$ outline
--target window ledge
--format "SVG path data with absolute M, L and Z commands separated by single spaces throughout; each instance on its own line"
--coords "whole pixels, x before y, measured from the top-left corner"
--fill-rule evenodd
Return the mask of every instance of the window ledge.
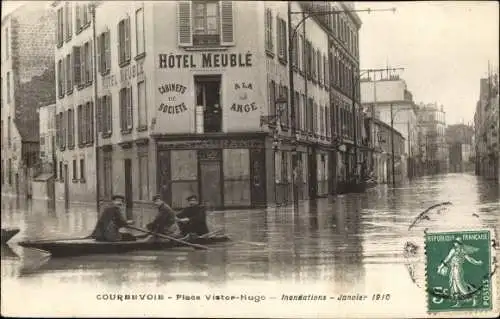
M 73 92 L 73 86 L 71 86 L 71 89 L 67 90 L 66 93 L 67 95 L 71 95 Z
M 59 43 L 58 42 L 56 46 L 58 47 L 56 48 L 61 48 L 63 46 L 63 42 Z
M 61 151 L 65 151 L 65 147 L 60 147 L 59 150 Z
M 137 61 L 142 59 L 145 58 L 146 54 L 146 52 L 143 52 L 135 56 L 134 60 Z
M 85 88 L 86 87 L 85 84 L 78 84 L 77 86 L 77 90 L 79 90 L 79 91 Z
M 274 59 L 275 55 L 273 52 L 267 49 L 264 51 L 266 51 L 266 55 L 271 58 Z
M 287 65 L 287 59 L 282 57 L 279 57 L 278 59 L 281 64 L 286 65 Z
M 102 135 L 100 136 L 104 139 L 109 138 L 112 136 L 112 132 L 103 132 L 101 133 Z
M 86 144 L 85 143 L 85 147 L 92 147 L 94 143 L 93 141 L 91 142 L 90 142 Z
M 74 145 L 70 145 L 69 147 L 68 145 L 68 150 L 73 150 L 74 149 Z
M 80 181 L 78 179 L 74 179 L 73 178 L 72 183 L 77 183 Z
M 223 46 L 219 44 L 212 46 L 200 46 L 182 47 L 187 51 L 227 51 L 229 48 L 229 46 Z
M 142 125 L 140 126 L 136 129 L 139 133 L 140 132 L 147 131 L 148 128 L 147 125 Z
M 123 62 L 119 63 L 119 67 L 122 68 L 127 66 L 130 65 L 130 59 L 126 59 L 128 60 L 122 61 Z
M 127 135 L 131 133 L 132 132 L 132 128 L 128 128 L 126 129 L 122 129 L 121 131 L 122 135 Z
M 101 77 L 102 76 L 106 76 L 110 74 L 110 69 L 107 69 L 107 70 L 100 72 Z
M 86 180 L 83 178 L 82 177 L 79 181 L 81 184 L 86 183 Z

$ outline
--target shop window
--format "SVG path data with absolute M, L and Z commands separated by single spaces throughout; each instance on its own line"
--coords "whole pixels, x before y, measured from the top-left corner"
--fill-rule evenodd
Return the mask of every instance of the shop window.
M 74 160 L 72 161 L 73 167 L 72 165 L 73 171 L 73 182 L 76 182 L 78 178 L 77 161 L 78 160 Z
M 204 132 L 209 133 L 218 132 L 222 132 L 222 111 L 220 98 L 221 94 L 220 77 L 215 78 L 211 77 L 195 77 L 196 95 L 196 106 L 203 106 L 204 112 Z
M 198 193 L 198 175 L 197 154 L 197 150 L 181 150 L 179 151 L 171 151 L 171 178 L 172 200 L 172 206 L 177 207 L 183 207 L 184 199 L 189 195 Z
M 224 206 L 249 206 L 251 202 L 250 187 L 250 166 L 249 149 L 224 149 L 223 154 L 224 189 Z

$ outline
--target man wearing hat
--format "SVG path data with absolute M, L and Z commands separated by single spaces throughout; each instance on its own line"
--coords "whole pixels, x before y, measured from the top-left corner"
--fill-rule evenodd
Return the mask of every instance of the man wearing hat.
M 166 203 L 162 200 L 160 195 L 153 196 L 153 201 L 158 209 L 158 213 L 155 219 L 150 223 L 146 225 L 147 229 L 153 232 L 161 234 L 165 234 L 174 237 L 179 237 L 180 233 L 179 228 L 177 224 L 176 212 Z
M 137 239 L 129 233 L 125 232 L 121 229 L 134 222 L 132 221 L 126 221 L 121 212 L 125 209 L 125 198 L 121 195 L 112 195 L 112 204 L 105 208 L 97 223 L 95 228 L 90 237 L 95 239 L 98 241 L 133 241 Z
M 179 220 L 179 227 L 183 235 L 194 234 L 201 236 L 209 233 L 209 232 L 206 220 L 206 212 L 204 207 L 199 204 L 197 196 L 193 194 L 187 197 L 186 199 L 188 202 L 189 206 L 183 209 L 177 216 Z

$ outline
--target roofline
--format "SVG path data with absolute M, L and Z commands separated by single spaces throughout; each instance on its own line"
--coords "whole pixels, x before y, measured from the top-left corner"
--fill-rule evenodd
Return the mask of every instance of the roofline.
M 358 29 L 360 29 L 362 25 L 362 23 L 361 19 L 357 13 L 349 10 L 353 10 L 347 6 L 342 0 L 340 3 L 343 8 L 346 12 L 351 18 L 355 23 Z
M 372 117 L 368 117 L 368 119 L 373 121 L 374 123 L 379 124 L 382 126 L 383 126 L 388 129 L 393 131 L 397 134 L 404 140 L 406 140 L 406 139 L 401 132 L 400 133 L 397 129 L 393 128 L 388 124 L 378 119 Z

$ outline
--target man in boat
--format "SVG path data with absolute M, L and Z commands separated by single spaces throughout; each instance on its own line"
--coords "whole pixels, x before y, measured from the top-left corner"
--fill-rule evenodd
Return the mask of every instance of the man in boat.
M 125 198 L 121 195 L 112 195 L 112 205 L 105 208 L 99 219 L 93 232 L 90 237 L 95 239 L 98 241 L 107 241 L 111 242 L 118 241 L 134 241 L 137 239 L 132 235 L 124 230 L 128 225 L 133 223 L 133 221 L 127 221 L 123 216 L 123 211 L 125 207 Z
M 189 235 L 202 236 L 209 233 L 206 218 L 206 211 L 204 206 L 199 205 L 198 197 L 196 195 L 192 195 L 186 198 L 188 202 L 189 206 L 183 209 L 177 216 L 179 223 L 179 227 L 181 231 L 184 236 Z
M 176 212 L 166 203 L 162 200 L 160 195 L 156 195 L 152 198 L 154 203 L 158 209 L 158 213 L 154 220 L 150 223 L 145 226 L 149 231 L 160 234 L 164 234 L 176 238 L 180 237 L 180 231 L 177 222 Z M 157 236 L 152 235 L 154 236 L 150 239 L 156 239 Z

